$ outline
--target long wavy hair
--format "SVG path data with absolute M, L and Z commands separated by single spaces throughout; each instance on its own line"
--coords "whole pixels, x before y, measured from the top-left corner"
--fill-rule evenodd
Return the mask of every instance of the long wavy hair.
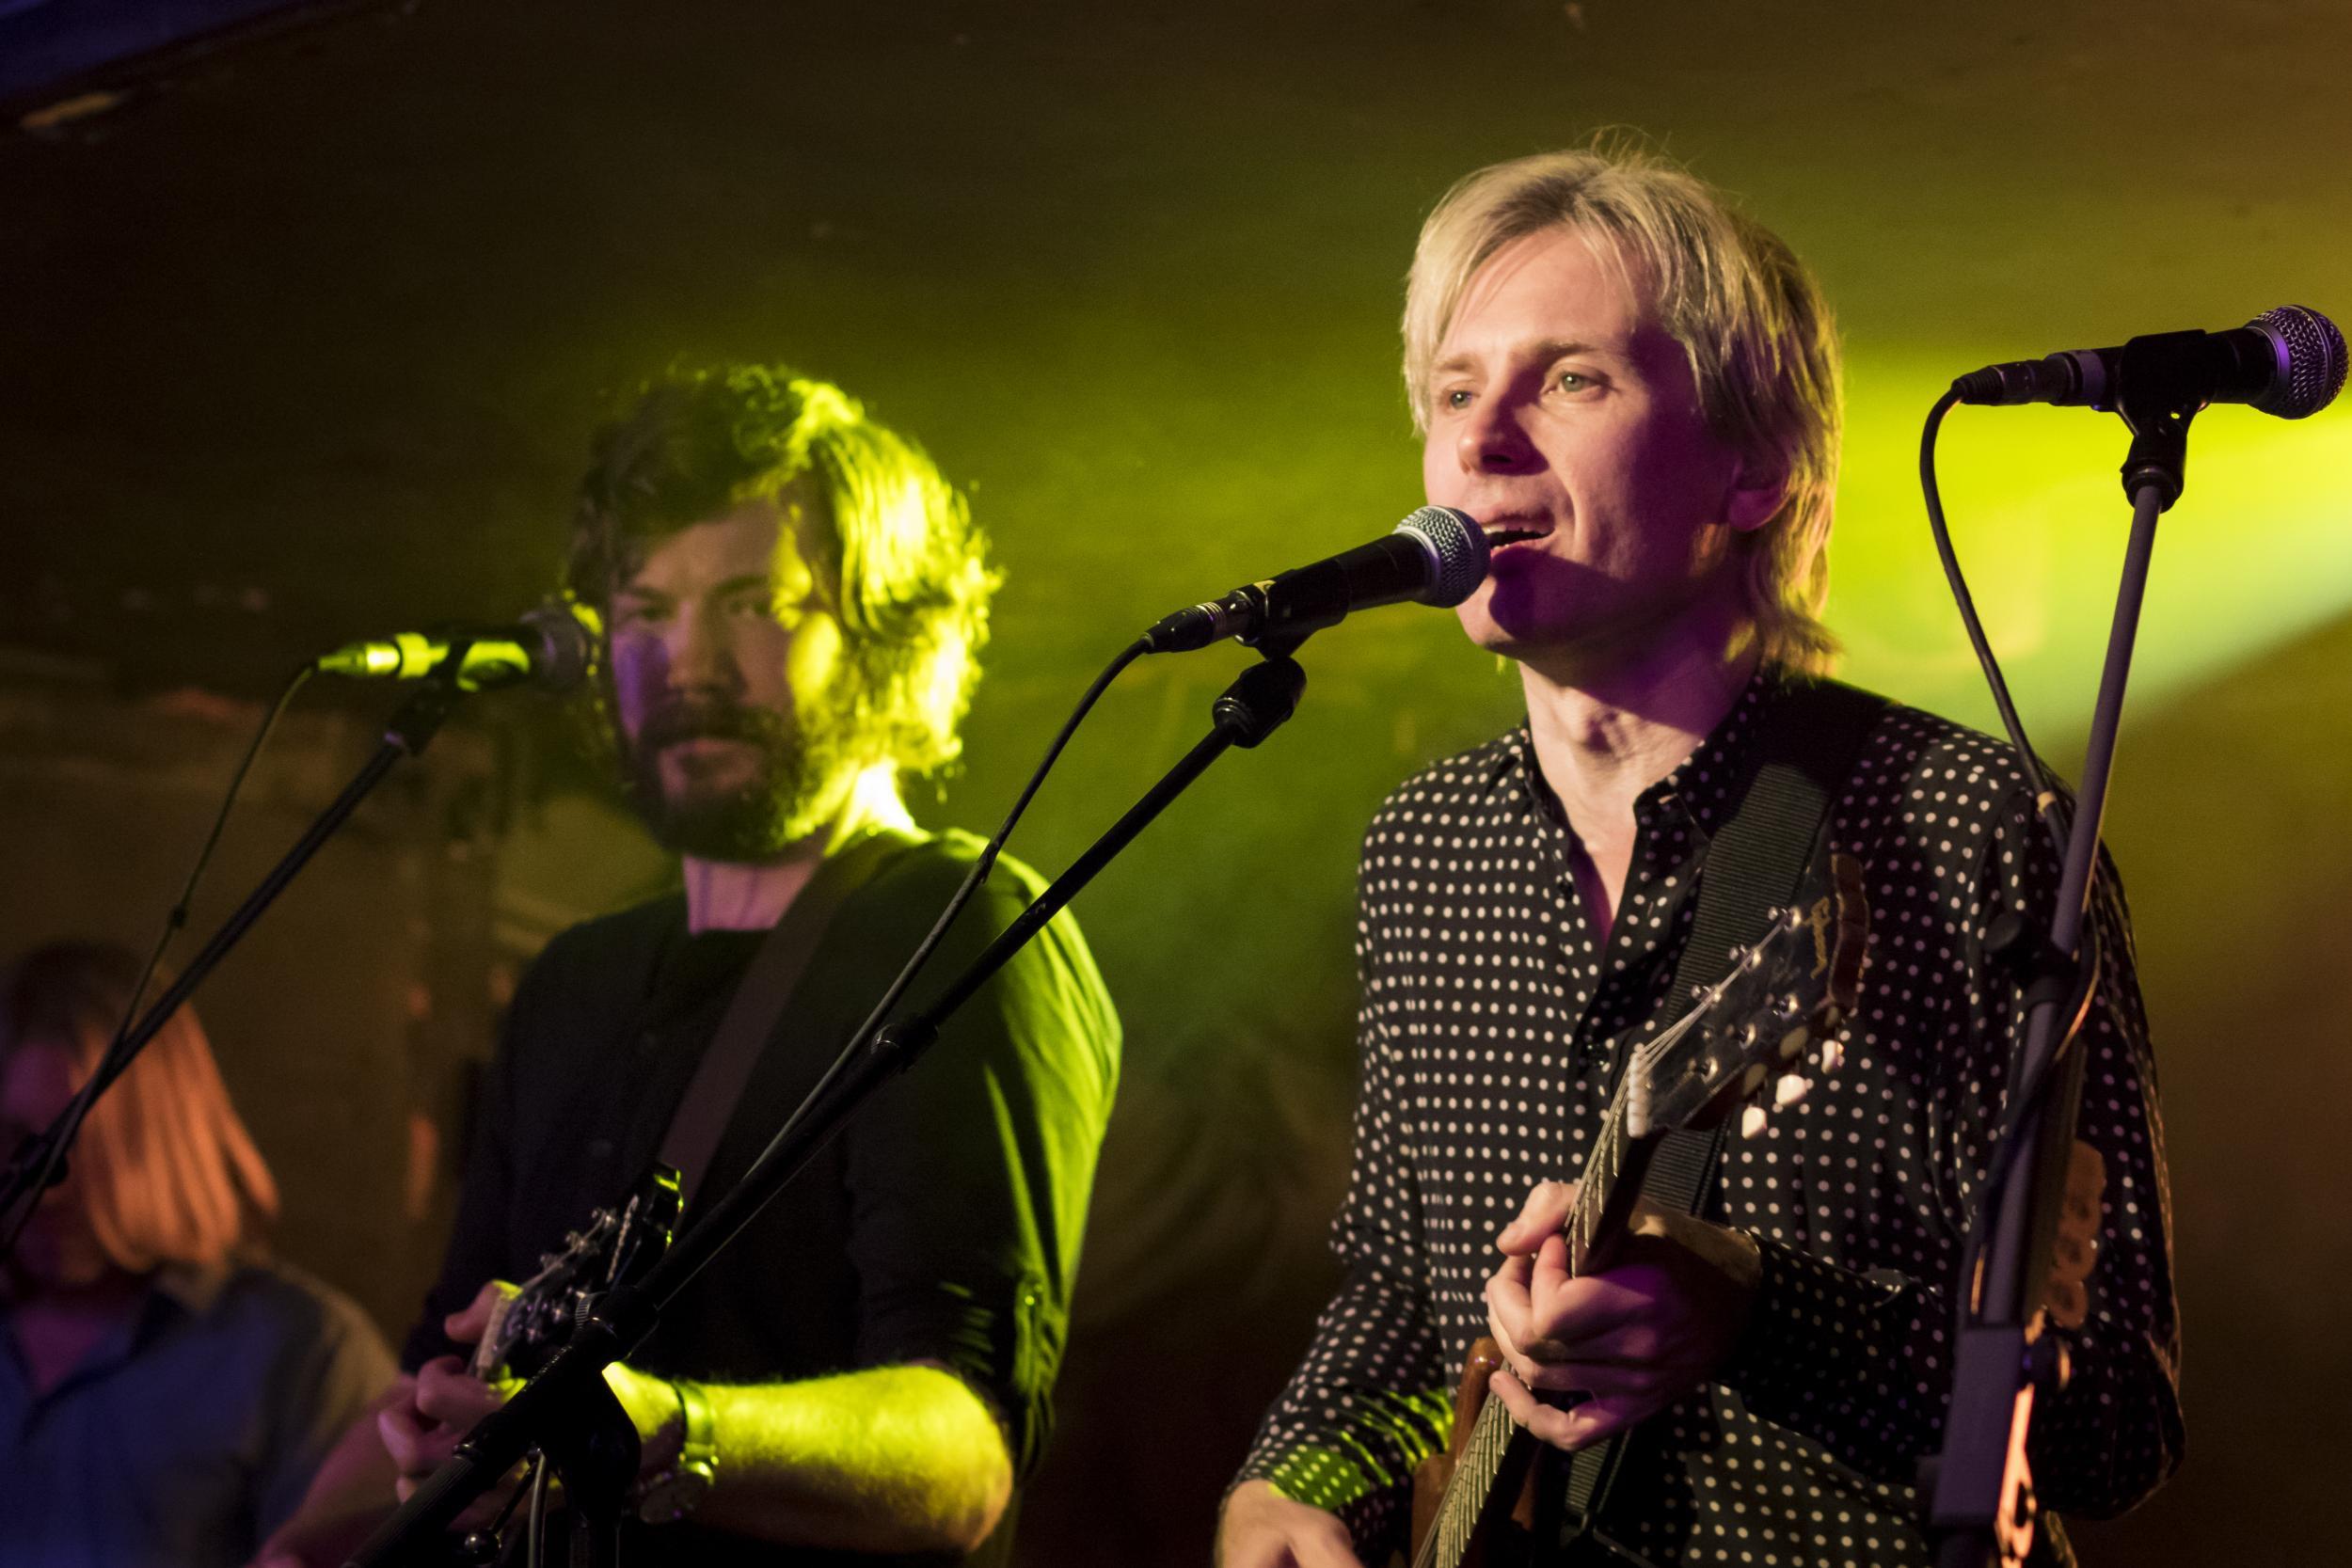
M 915 443 L 873 420 L 841 388 L 780 367 L 738 364 L 671 372 L 642 388 L 630 411 L 597 434 L 582 485 L 564 579 L 566 591 L 609 626 L 610 598 L 639 567 L 648 545 L 753 499 L 775 499 L 787 485 L 807 479 L 823 504 L 807 510 L 798 540 L 846 637 L 869 764 L 886 762 L 913 775 L 936 770 L 959 754 L 959 725 L 977 679 L 993 594 L 1000 580 L 966 503 Z M 609 661 L 596 689 L 600 741 L 612 734 Z
M 260 1246 L 262 1228 L 277 1216 L 279 1196 L 271 1174 L 232 1104 L 193 1006 L 183 1006 L 167 1022 L 125 1073 L 94 1103 L 72 1152 L 74 1184 L 90 1228 L 112 1263 L 130 1274 L 145 1274 L 167 1263 L 215 1267 Z M 132 999 L 140 961 L 126 948 L 101 942 L 58 941 L 24 954 L 0 975 L 0 1065 L 20 1050 L 53 1045 L 71 1053 L 77 1086 L 94 1070 Z

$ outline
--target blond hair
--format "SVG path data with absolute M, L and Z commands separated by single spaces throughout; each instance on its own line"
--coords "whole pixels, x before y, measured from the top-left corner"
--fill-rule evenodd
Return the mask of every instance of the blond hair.
M 1604 261 L 1618 267 L 1661 327 L 1684 348 L 1697 385 L 1702 415 L 1716 436 L 1743 456 L 1766 459 L 1786 475 L 1781 505 L 1761 528 L 1740 537 L 1742 593 L 1756 641 L 1766 660 L 1820 673 L 1832 666 L 1837 642 L 1819 618 L 1828 594 L 1827 537 L 1831 527 L 1841 427 L 1840 353 L 1833 322 L 1815 279 L 1784 242 L 1733 206 L 1718 190 L 1662 157 L 1636 148 L 1599 146 L 1532 156 L 1483 168 L 1460 181 L 1435 208 L 1422 229 L 1409 276 L 1404 321 L 1405 376 L 1416 428 L 1425 430 L 1432 367 L 1471 278 L 1500 249 L 1528 235 L 1562 227 L 1582 232 Z
M 259 1227 L 278 1213 L 278 1192 L 269 1170 L 234 1109 L 193 1007 L 183 1006 L 168 1019 L 130 1067 L 93 1104 L 70 1156 L 87 1224 L 113 1264 L 130 1274 L 146 1274 L 167 1263 L 215 1268 L 257 1241 Z M 97 942 L 55 942 L 26 953 L 0 979 L 0 1064 L 20 1049 L 51 1044 L 71 1053 L 77 1086 L 95 1069 L 131 1001 L 139 961 L 126 949 Z

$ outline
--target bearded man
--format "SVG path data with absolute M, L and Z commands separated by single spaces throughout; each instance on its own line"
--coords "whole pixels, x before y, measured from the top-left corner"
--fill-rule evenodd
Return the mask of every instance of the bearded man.
M 683 891 L 560 935 L 521 980 L 491 1074 L 445 1265 L 403 1357 L 408 1374 L 350 1462 L 410 1490 L 506 1392 L 469 1377 L 459 1355 L 483 1336 L 501 1293 L 662 1153 L 732 996 L 773 929 L 823 904 L 822 926 L 711 1152 L 686 1216 L 734 1183 L 857 1025 L 970 868 L 977 840 L 915 832 L 898 784 L 952 759 L 995 581 L 963 502 L 912 443 L 874 422 L 837 388 L 761 367 L 733 367 L 665 378 L 598 438 L 582 495 L 567 585 L 607 627 L 601 710 L 630 795 L 657 840 L 681 857 Z M 1065 914 L 956 1016 L 920 1065 L 887 1087 L 671 1307 L 657 1333 L 608 1379 L 642 1438 L 640 1562 L 1005 1562 L 1015 1492 L 1045 1438 L 1095 1155 L 1116 1085 L 1118 1024 L 1082 937 Z M 950 974 L 1007 925 L 1037 883 L 1015 866 L 961 919 L 936 960 Z M 310 1561 L 333 1531 L 323 1514 L 280 1548 Z

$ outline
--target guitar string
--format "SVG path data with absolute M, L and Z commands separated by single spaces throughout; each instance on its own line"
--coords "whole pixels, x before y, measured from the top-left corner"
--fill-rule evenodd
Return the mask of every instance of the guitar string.
M 1482 1513 L 1508 1448 L 1511 1423 L 1506 1405 L 1491 1392 L 1484 1399 L 1470 1439 L 1440 1501 L 1438 1519 L 1428 1539 L 1440 1544 L 1441 1562 L 1433 1568 L 1456 1568 L 1476 1520 Z M 1587 1174 L 1564 1230 L 1569 1250 L 1568 1260 L 1572 1276 L 1590 1251 L 1592 1227 L 1597 1223 L 1598 1207 L 1591 1196 L 1608 1186 L 1617 1166 L 1625 1106 L 1631 1069 L 1618 1090 L 1587 1164 Z M 1645 1067 L 1655 1063 L 1640 1059 L 1650 1054 L 1648 1042 L 1637 1050 L 1637 1064 Z M 1597 1185 L 1591 1174 L 1597 1166 L 1600 1172 Z
M 1482 1404 L 1470 1439 L 1440 1500 L 1438 1513 L 1412 1568 L 1458 1568 L 1514 1435 L 1507 1405 L 1489 1392 Z M 1620 1166 L 1623 1132 L 1629 1094 L 1637 1073 L 1647 1074 L 1721 999 L 1728 980 L 1704 991 L 1691 1010 L 1636 1048 L 1604 1121 L 1565 1227 L 1571 1277 L 1578 1275 L 1591 1250 L 1594 1229 L 1604 1203 L 1591 1198 L 1613 1184 Z M 1597 1184 L 1590 1175 L 1596 1166 L 1601 1171 Z
M 1511 1425 L 1507 1408 L 1498 1397 L 1488 1393 L 1482 1405 L 1470 1440 L 1440 1502 L 1438 1519 L 1428 1539 L 1440 1544 L 1442 1561 L 1432 1568 L 1456 1568 L 1508 1450 Z M 1587 1164 L 1585 1177 L 1565 1229 L 1571 1276 L 1577 1275 L 1589 1253 L 1601 1204 L 1593 1197 L 1610 1185 L 1618 1167 L 1626 1105 L 1634 1073 L 1655 1067 L 1658 1053 L 1671 1046 L 1688 1027 L 1688 1016 L 1638 1048 L 1619 1086 Z

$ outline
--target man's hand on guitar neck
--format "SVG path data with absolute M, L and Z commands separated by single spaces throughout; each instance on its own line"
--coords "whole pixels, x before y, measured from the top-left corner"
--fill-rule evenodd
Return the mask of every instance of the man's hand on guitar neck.
M 1756 1243 L 1741 1233 L 1641 1203 L 1604 1270 L 1572 1277 L 1562 1230 L 1577 1196 L 1575 1183 L 1543 1182 L 1533 1188 L 1520 1215 L 1497 1237 L 1506 1259 L 1485 1288 L 1490 1329 L 1507 1362 L 1489 1384 L 1518 1423 L 1544 1441 L 1567 1450 L 1587 1447 L 1660 1411 L 1719 1371 L 1730 1359 L 1747 1324 L 1762 1269 Z M 1568 1409 L 1542 1402 L 1532 1390 L 1588 1396 Z
M 517 1384 L 480 1380 L 461 1357 L 446 1354 L 423 1365 L 413 1377 L 403 1376 L 394 1399 L 377 1417 L 378 1431 L 399 1472 L 396 1491 L 403 1501 L 447 1459 L 472 1426 L 510 1398 Z M 679 1446 L 679 1400 L 669 1385 L 617 1364 L 606 1369 L 606 1379 L 640 1433 L 645 1460 L 640 1470 L 649 1473 L 667 1464 Z M 471 1345 L 482 1339 L 516 1289 L 503 1281 L 485 1284 L 470 1305 L 444 1320 L 445 1332 L 458 1343 Z M 454 1526 L 461 1530 L 484 1528 L 498 1514 L 507 1492 L 501 1485 L 475 1501 Z
M 1288 1498 L 1266 1481 L 1252 1480 L 1238 1485 L 1228 1498 L 1219 1524 L 1216 1559 L 1216 1568 L 1363 1568 L 1346 1528 L 1333 1513 Z

